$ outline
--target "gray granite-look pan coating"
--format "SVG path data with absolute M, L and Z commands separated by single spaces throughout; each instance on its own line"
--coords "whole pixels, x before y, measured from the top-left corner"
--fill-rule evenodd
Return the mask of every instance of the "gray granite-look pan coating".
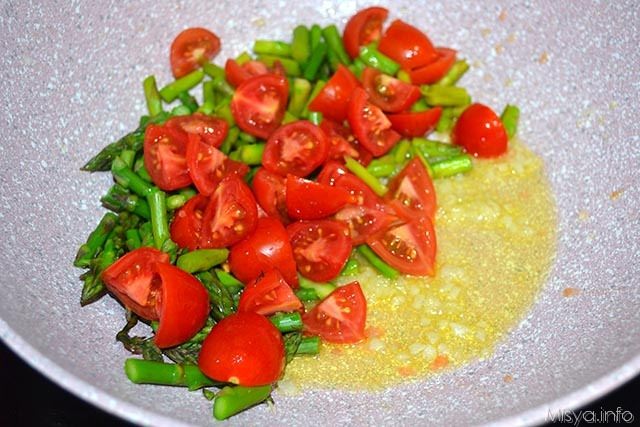
M 376 424 L 529 424 L 543 421 L 549 410 L 567 409 L 588 402 L 636 374 L 640 369 L 640 190 L 640 134 L 637 101 L 640 97 L 640 9 L 635 1 L 581 1 L 422 2 L 406 1 L 386 2 L 392 14 L 427 30 L 436 44 L 454 46 L 474 66 L 464 80 L 476 100 L 500 109 L 509 101 L 522 107 L 521 137 L 544 159 L 559 211 L 558 255 L 547 285 L 529 315 L 498 348 L 494 356 L 431 380 L 408 383 L 381 393 L 314 391 L 291 397 L 275 394 L 275 409 L 263 405 L 234 418 L 229 424 L 240 425 Z M 0 68 L 1 72 L 0 215 L 1 250 L 0 337 L 27 361 L 66 388 L 102 408 L 138 423 L 151 425 L 212 424 L 210 404 L 198 394 L 182 390 L 129 384 L 121 369 L 126 354 L 113 338 L 123 323 L 122 308 L 107 298 L 84 309 L 79 308 L 79 271 L 70 265 L 75 251 L 102 214 L 97 197 L 109 186 L 109 175 L 80 173 L 78 167 L 101 147 L 134 127 L 144 107 L 140 81 L 148 74 L 155 73 L 160 83 L 169 82 L 168 47 L 175 34 L 189 26 L 206 26 L 221 35 L 224 47 L 219 59 L 247 50 L 254 38 L 287 39 L 295 23 L 345 23 L 347 17 L 370 2 L 293 1 L 139 2 L 33 2 L 4 0 L 0 6 Z M 566 287 L 579 289 L 578 296 L 562 297 Z

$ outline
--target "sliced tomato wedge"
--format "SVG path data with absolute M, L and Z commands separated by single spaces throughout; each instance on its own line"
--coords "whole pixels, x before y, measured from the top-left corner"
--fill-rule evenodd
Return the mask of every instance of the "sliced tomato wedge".
M 356 88 L 349 103 L 348 110 L 348 121 L 358 141 L 370 152 L 377 157 L 382 155 L 389 151 L 397 142 L 401 138 L 399 134 L 391 128 L 391 123 L 387 118 L 380 108 L 369 102 L 368 96 L 365 90 L 361 88 Z
M 466 108 L 460 116 L 457 121 L 452 132 L 452 142 L 465 148 L 468 153 L 478 157 L 494 157 L 499 156 L 506 152 L 508 144 L 508 137 L 502 121 L 492 109 L 482 104 L 476 103 Z
M 161 297 L 158 302 L 159 326 L 154 337 L 155 344 L 161 348 L 173 347 L 190 339 L 203 327 L 209 314 L 209 295 L 205 288 L 196 278 L 177 267 L 166 263 L 156 263 L 155 267 L 157 275 L 161 283 Z
M 154 248 L 142 247 L 126 254 L 120 258 L 102 273 L 101 278 L 110 292 L 127 308 L 142 318 L 149 320 L 159 320 L 159 313 L 157 307 L 158 301 L 161 297 L 160 282 L 155 280 L 155 265 L 159 263 L 166 264 L 170 262 L 169 255 Z
M 245 182 L 234 173 L 225 177 L 220 183 L 212 195 L 203 217 L 200 247 L 205 248 L 221 248 L 230 246 L 238 242 L 255 230 L 257 219 L 257 208 L 255 200 L 251 191 Z
M 337 70 L 314 99 L 309 103 L 309 110 L 323 113 L 324 117 L 340 122 L 345 120 L 347 113 L 347 105 L 352 93 L 355 88 L 360 86 L 358 79 L 343 65 L 339 65 Z
M 447 48 L 437 48 L 438 57 L 435 61 L 426 65 L 408 71 L 410 79 L 413 84 L 431 84 L 435 83 L 443 77 L 455 63 L 457 51 Z
M 324 163 L 327 157 L 329 148 L 327 138 L 323 131 L 311 122 L 304 120 L 299 120 L 284 125 L 277 129 L 269 138 L 264 150 L 262 159 L 263 167 L 271 172 L 285 176 L 291 174 L 302 177 L 307 176 L 319 166 Z
M 351 203 L 357 205 L 362 205 L 372 207 L 378 207 L 382 204 L 382 200 L 373 192 L 373 190 L 360 179 L 347 170 L 345 166 L 335 161 L 331 161 L 326 164 L 318 175 L 317 181 L 322 184 L 330 186 L 335 186 L 347 190 L 352 197 Z
M 241 178 L 248 173 L 249 168 L 246 164 L 232 160 L 214 146 L 207 143 L 198 134 L 189 134 L 189 141 L 187 149 L 187 163 L 192 180 L 199 192 L 205 195 L 211 195 L 216 189 L 219 183 L 228 175 L 235 175 Z
M 188 171 L 186 159 L 187 139 L 187 134 L 181 130 L 163 125 L 149 125 L 145 131 L 144 144 L 144 160 L 145 166 L 155 184 L 163 190 L 169 191 L 185 187 L 191 184 L 192 181 Z
M 171 239 L 180 247 L 192 250 L 199 248 L 201 238 L 202 220 L 205 211 L 209 202 L 209 198 L 201 194 L 198 194 L 187 201 L 175 214 L 172 220 L 170 228 Z
M 239 85 L 234 93 L 231 103 L 231 110 L 238 127 L 244 131 L 259 138 L 266 139 L 280 126 L 286 109 L 289 89 L 288 82 L 284 76 L 275 74 L 264 74 L 247 79 Z
M 381 7 L 370 7 L 360 11 L 350 18 L 345 27 L 343 37 L 345 49 L 351 58 L 356 58 L 359 54 L 360 46 L 367 45 L 380 39 L 382 31 L 382 26 L 388 15 L 388 10 Z
M 259 61 L 249 61 L 240 65 L 233 59 L 227 59 L 225 66 L 225 78 L 233 87 L 237 87 L 246 80 L 252 77 L 269 73 L 270 71 L 268 67 L 263 63 Z
M 352 248 L 348 230 L 344 224 L 331 220 L 316 220 L 314 221 L 300 221 L 290 224 L 287 229 L 293 249 L 294 257 L 299 272 L 304 276 L 314 281 L 322 282 L 331 280 L 338 276 L 348 259 Z
M 258 169 L 253 178 L 252 183 L 253 192 L 258 203 L 268 216 L 279 218 L 282 223 L 286 225 L 291 221 L 288 216 L 286 205 L 286 177 L 273 173 L 262 167 Z
M 442 113 L 442 107 L 435 107 L 433 108 L 419 112 L 410 112 L 394 114 L 389 114 L 387 117 L 391 123 L 393 129 L 400 133 L 402 135 L 408 137 L 420 137 L 434 130 L 439 120 Z
M 424 66 L 433 62 L 438 59 L 438 53 L 429 39 L 422 31 L 398 19 L 392 22 L 383 35 L 378 46 L 378 50 L 393 59 L 400 64 L 403 69 L 410 70 Z
M 196 113 L 186 116 L 179 116 L 170 118 L 165 124 L 167 127 L 179 129 L 189 134 L 194 134 L 198 135 L 208 144 L 215 147 L 219 147 L 225 139 L 228 132 L 228 124 L 223 120 L 218 118 L 205 115 L 201 113 Z
M 385 74 L 374 68 L 368 67 L 363 70 L 362 76 L 363 86 L 369 96 L 369 101 L 386 112 L 392 112 L 396 113 L 401 111 L 408 110 L 421 96 L 420 89 L 416 86 L 405 82 Z
M 403 169 L 403 170 L 390 181 L 388 186 L 389 190 L 385 196 L 386 200 L 398 202 L 392 205 L 401 215 L 403 211 L 409 211 L 403 216 L 417 218 L 425 217 L 432 221 L 434 220 L 437 206 L 435 189 L 432 181 L 427 171 L 419 158 L 413 158 Z
M 285 351 L 282 335 L 274 325 L 265 317 L 256 313 L 248 312 L 242 312 L 227 316 L 214 326 L 202 345 L 198 360 L 198 366 L 206 376 L 218 381 L 251 387 L 272 384 L 280 378 L 283 372 L 285 364 Z
M 335 220 L 342 222 L 348 227 L 353 246 L 357 246 L 365 242 L 367 237 L 380 231 L 398 219 L 398 217 L 387 212 L 374 207 L 359 205 L 348 205 L 334 215 Z
M 355 343 L 365 339 L 365 331 L 367 308 L 366 300 L 358 282 L 352 282 L 335 290 L 319 303 L 310 311 L 303 316 L 304 332 L 313 335 L 318 335 L 324 340 L 334 343 Z
M 298 278 L 292 249 L 287 231 L 277 218 L 266 217 L 257 219 L 257 225 L 254 232 L 238 243 L 232 246 L 229 256 L 229 264 L 232 272 L 236 278 L 246 284 L 254 280 L 259 276 L 270 270 L 275 269 L 279 271 L 289 285 L 294 288 L 298 288 Z
M 350 141 L 354 141 L 355 139 L 351 134 L 349 129 L 341 124 L 329 119 L 323 119 L 320 125 L 320 127 L 327 137 L 329 144 L 327 160 L 337 160 L 342 161 L 346 155 L 357 160 L 361 155 L 354 145 Z
M 348 191 L 339 187 L 325 185 L 321 183 L 300 178 L 293 175 L 288 175 L 286 181 L 286 204 L 289 217 L 295 219 L 319 219 L 327 217 L 335 213 L 347 204 L 355 201 Z
M 172 43 L 170 50 L 170 61 L 173 75 L 176 79 L 182 77 L 198 68 L 205 62 L 214 57 L 220 50 L 220 40 L 217 35 L 206 29 L 202 28 L 190 28 L 179 33 Z
M 433 225 L 429 218 L 421 218 L 421 219 L 393 225 L 367 238 L 367 243 L 375 253 L 391 266 L 403 273 L 418 276 L 433 276 L 436 252 L 436 237 Z
M 242 292 L 238 305 L 238 312 L 253 312 L 264 315 L 269 315 L 278 312 L 289 312 L 301 310 L 303 306 L 301 302 L 284 279 L 278 270 L 271 269 L 247 285 Z

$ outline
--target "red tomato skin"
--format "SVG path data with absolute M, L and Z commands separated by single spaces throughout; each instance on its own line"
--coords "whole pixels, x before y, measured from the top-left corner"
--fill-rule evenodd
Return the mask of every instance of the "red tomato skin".
M 257 206 L 251 190 L 243 180 L 236 175 L 232 174 L 224 178 L 213 194 L 203 216 L 200 248 L 222 248 L 230 246 L 240 241 L 255 230 L 257 222 Z
M 343 40 L 345 49 L 351 58 L 356 58 L 359 54 L 360 46 L 379 40 L 381 35 L 383 22 L 387 19 L 388 13 L 387 9 L 380 7 L 370 7 L 360 11 L 350 18 L 345 27 L 343 35 Z
M 469 153 L 477 157 L 487 158 L 500 156 L 507 151 L 508 141 L 508 137 L 501 120 L 492 109 L 482 104 L 476 103 L 466 108 L 460 116 L 457 121 L 452 132 L 452 142 L 463 147 Z
M 391 123 L 393 129 L 405 137 L 420 137 L 434 130 L 442 113 L 442 107 L 435 107 L 428 110 L 417 112 L 410 112 L 386 115 Z
M 325 185 L 318 182 L 312 181 L 297 177 L 293 175 L 288 175 L 286 182 L 286 204 L 289 217 L 295 219 L 308 219 L 306 220 L 321 219 L 330 216 L 345 206 L 346 204 L 354 201 L 348 191 L 343 188 Z
M 308 175 L 325 162 L 328 155 L 329 143 L 325 134 L 319 127 L 306 120 L 300 120 L 283 125 L 270 135 L 265 147 L 262 159 L 263 167 L 269 171 L 284 176 L 291 174 L 302 177 Z
M 408 71 L 410 79 L 413 84 L 433 84 L 440 80 L 449 70 L 454 65 L 456 58 L 456 50 L 445 48 L 438 48 L 437 51 L 439 56 L 434 62 Z
M 161 348 L 167 348 L 181 344 L 194 336 L 205 325 L 209 312 L 209 295 L 205 288 L 196 278 L 177 267 L 170 264 L 157 263 L 155 267 L 162 283 L 161 287 L 162 291 L 158 309 L 160 322 L 154 338 L 155 344 Z
M 173 41 L 170 50 L 170 61 L 173 75 L 176 79 L 182 77 L 200 67 L 202 63 L 214 57 L 220 50 L 220 40 L 215 34 L 208 30 L 203 28 L 188 28 L 180 33 Z
M 286 109 L 289 90 L 288 80 L 283 76 L 278 74 L 269 73 L 252 77 L 242 82 L 237 88 L 233 95 L 230 107 L 235 121 L 238 126 L 243 131 L 259 138 L 266 139 L 280 126 Z
M 184 131 L 164 125 L 149 125 L 145 131 L 144 143 L 143 147 L 144 163 L 146 168 L 155 184 L 163 190 L 170 191 L 185 187 L 191 184 L 191 178 L 189 174 L 186 161 L 187 135 Z
M 160 283 L 154 279 L 155 273 L 155 265 L 159 263 L 166 264 L 170 262 L 169 255 L 154 248 L 143 247 L 128 253 L 121 257 L 102 273 L 101 278 L 109 291 L 126 307 L 142 318 L 149 320 L 159 320 L 159 314 L 157 304 L 160 294 Z
M 205 115 L 201 113 L 196 113 L 186 116 L 179 116 L 170 118 L 164 125 L 168 127 L 178 129 L 189 134 L 199 135 L 206 143 L 214 147 L 219 147 L 225 139 L 228 132 L 228 124 L 223 120 L 218 118 Z
M 259 276 L 245 287 L 240 297 L 238 305 L 238 312 L 254 312 L 263 315 L 269 315 L 279 312 L 289 312 L 303 310 L 303 305 L 286 282 L 278 270 L 272 269 L 267 271 L 264 275 Z
M 392 203 L 392 206 L 397 213 L 401 215 L 405 212 L 404 216 L 411 218 L 420 218 L 425 217 L 432 221 L 435 217 L 437 206 L 436 194 L 434 185 L 426 169 L 419 158 L 414 158 L 388 184 L 388 191 L 384 198 L 389 202 L 397 202 L 397 204 Z
M 421 97 L 420 89 L 416 86 L 387 75 L 372 67 L 366 67 L 362 74 L 363 86 L 367 92 L 370 102 L 377 106 L 385 112 L 395 113 L 407 110 Z
M 325 117 L 338 122 L 344 121 L 347 114 L 347 105 L 354 89 L 360 86 L 358 79 L 343 65 L 339 65 L 335 73 L 327 82 L 321 91 L 309 104 L 309 110 L 319 112 Z
M 258 203 L 268 216 L 278 218 L 285 225 L 291 222 L 288 216 L 286 206 L 286 179 L 284 176 L 270 172 L 263 167 L 260 167 L 254 176 L 252 182 L 252 186 L 253 192 Z
M 271 322 L 263 316 L 250 312 L 231 314 L 215 325 L 203 343 L 199 356 L 198 365 L 204 374 L 217 381 L 228 382 L 244 386 L 258 386 L 270 384 L 276 381 L 281 377 L 285 363 L 285 356 L 284 343 L 281 334 Z
M 292 288 L 298 288 L 298 279 L 293 252 L 286 230 L 278 219 L 270 217 L 258 218 L 256 229 L 244 239 L 231 247 L 229 258 L 231 271 L 237 279 L 246 284 L 252 281 L 269 270 L 277 269 Z
M 438 53 L 429 39 L 422 31 L 398 19 L 392 22 L 383 35 L 378 46 L 379 51 L 393 59 L 400 64 L 403 69 L 409 70 L 429 64 L 437 59 Z
M 354 134 L 361 145 L 376 157 L 381 156 L 389 151 L 397 142 L 401 136 L 391 128 L 391 123 L 380 109 L 376 106 L 369 102 L 367 92 L 361 88 L 356 88 L 349 102 L 347 118 Z
M 325 341 L 344 344 L 356 343 L 366 338 L 365 331 L 367 308 L 366 300 L 358 282 L 353 282 L 344 286 L 339 287 L 303 316 L 304 332 L 313 335 L 318 335 Z M 338 320 L 341 324 L 337 326 Z
M 209 202 L 209 197 L 199 194 L 186 201 L 188 202 L 178 210 L 174 216 L 170 226 L 170 232 L 172 240 L 182 248 L 187 248 L 192 251 L 200 247 L 200 243 L 202 224 L 202 218 L 207 206 Z

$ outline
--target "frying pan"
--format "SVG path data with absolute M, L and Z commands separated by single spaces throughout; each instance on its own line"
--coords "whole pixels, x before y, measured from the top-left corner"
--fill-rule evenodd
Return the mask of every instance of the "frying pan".
M 426 30 L 436 44 L 456 47 L 474 66 L 463 81 L 477 101 L 500 108 L 508 102 L 517 103 L 523 111 L 519 135 L 543 159 L 558 208 L 558 249 L 545 287 L 532 308 L 490 357 L 430 379 L 410 382 L 379 392 L 348 392 L 337 390 L 310 390 L 294 397 L 275 394 L 275 410 L 263 405 L 232 419 L 231 424 L 303 424 L 312 419 L 321 424 L 531 424 L 541 422 L 552 412 L 574 408 L 611 390 L 640 371 L 640 211 L 638 207 L 640 180 L 640 131 L 637 102 L 640 97 L 639 9 L 633 0 L 612 2 L 503 1 L 494 3 L 453 0 L 445 2 L 396 1 L 387 5 L 393 14 Z M 156 74 L 159 82 L 169 82 L 168 47 L 175 34 L 187 26 L 205 26 L 219 34 L 224 46 L 219 58 L 237 55 L 256 38 L 288 39 L 295 23 L 345 23 L 346 18 L 370 2 L 293 1 L 229 1 L 207 2 L 3 2 L 0 10 L 2 94 L 0 161 L 0 234 L 1 238 L 0 337 L 33 367 L 87 401 L 136 423 L 156 425 L 211 424 L 210 402 L 179 389 L 132 385 L 121 370 L 126 354 L 113 337 L 123 322 L 123 309 L 108 297 L 81 310 L 79 303 L 80 283 L 71 262 L 76 249 L 97 222 L 102 211 L 97 198 L 109 187 L 109 175 L 80 173 L 79 168 L 96 150 L 134 127 L 144 108 L 140 82 L 148 73 Z M 577 295 L 563 296 L 566 288 L 578 289 Z

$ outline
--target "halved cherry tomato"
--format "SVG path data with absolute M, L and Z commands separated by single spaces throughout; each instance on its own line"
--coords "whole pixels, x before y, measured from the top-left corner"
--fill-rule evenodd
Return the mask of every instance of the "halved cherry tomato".
M 321 91 L 309 104 L 309 110 L 323 113 L 323 116 L 341 123 L 346 118 L 347 112 L 347 105 L 352 93 L 355 88 L 360 86 L 359 82 L 355 76 L 343 65 L 339 65 L 335 73 L 327 82 Z
M 210 145 L 197 134 L 189 134 L 189 142 L 187 148 L 187 163 L 192 180 L 199 192 L 205 195 L 209 195 L 213 193 L 222 179 L 229 175 L 234 175 L 242 177 L 249 171 L 249 167 L 244 163 L 232 160 L 214 146 Z
M 161 297 L 158 302 L 159 326 L 154 338 L 155 344 L 161 348 L 173 347 L 190 339 L 203 327 L 209 314 L 209 295 L 203 285 L 194 277 L 181 269 L 170 264 L 162 263 L 156 263 L 155 268 L 161 284 Z
M 187 134 L 181 130 L 163 125 L 149 125 L 145 131 L 144 144 L 144 160 L 145 166 L 155 184 L 160 188 L 164 190 L 169 191 L 181 188 L 190 185 L 192 181 L 188 171 L 186 159 L 187 138 Z
M 378 50 L 393 59 L 400 64 L 403 69 L 407 70 L 411 70 L 431 63 L 438 58 L 438 53 L 427 36 L 420 30 L 398 19 L 392 22 L 383 35 L 378 46 Z
M 423 66 L 408 71 L 412 84 L 431 84 L 435 83 L 443 77 L 455 63 L 456 57 L 456 51 L 448 48 L 437 48 L 438 57 L 435 61 Z
M 442 111 L 442 107 L 437 107 L 419 112 L 410 112 L 386 115 L 391 123 L 393 129 L 400 133 L 402 135 L 408 137 L 420 137 L 432 131 L 440 118 Z
M 203 217 L 200 247 L 205 248 L 221 248 L 230 246 L 238 242 L 255 230 L 257 219 L 257 209 L 255 200 L 250 189 L 244 181 L 235 174 L 225 176 L 212 195 Z
M 362 74 L 363 87 L 368 93 L 370 102 L 377 106 L 386 112 L 399 112 L 409 109 L 421 96 L 420 90 L 417 86 L 407 83 L 383 73 L 376 69 L 367 66 Z
M 270 384 L 279 379 L 282 374 L 285 364 L 285 353 L 282 335 L 274 325 L 265 317 L 256 313 L 247 312 L 233 314 L 223 319 L 213 327 L 211 331 L 204 341 L 199 355 L 198 364 L 203 373 L 214 380 L 246 386 L 258 386 Z
M 366 300 L 358 282 L 353 282 L 344 286 L 339 287 L 330 294 L 310 311 L 303 316 L 304 331 L 309 334 L 318 335 L 324 340 L 334 343 L 357 343 L 365 338 L 365 330 L 367 307 Z
M 284 76 L 275 74 L 264 74 L 247 79 L 239 85 L 234 93 L 231 103 L 231 110 L 236 123 L 243 131 L 259 138 L 266 139 L 280 126 L 286 109 L 289 89 L 288 82 Z
M 155 275 L 155 264 L 160 263 L 166 264 L 170 262 L 169 255 L 154 248 L 143 247 L 125 254 L 103 272 L 101 277 L 107 288 L 124 306 L 143 318 L 149 320 L 159 320 L 159 313 L 157 307 L 158 301 L 161 297 L 160 282 L 154 279 Z
M 188 202 L 176 212 L 171 223 L 170 230 L 171 238 L 179 247 L 194 250 L 200 247 L 202 223 L 202 219 L 207 206 L 209 203 L 209 198 L 201 194 L 199 194 L 186 201 Z
M 348 191 L 343 188 L 331 186 L 297 177 L 293 175 L 288 175 L 286 181 L 286 201 L 287 211 L 290 218 L 299 219 L 321 219 L 333 214 L 349 203 L 355 202 L 355 197 L 352 197 Z
M 348 205 L 334 215 L 335 220 L 342 222 L 348 227 L 351 239 L 354 246 L 364 243 L 367 237 L 382 230 L 390 224 L 398 219 L 396 216 L 377 208 L 365 205 Z
M 282 223 L 286 225 L 290 222 L 287 212 L 286 203 L 286 178 L 281 175 L 273 173 L 261 166 L 255 174 L 252 181 L 253 192 L 258 203 L 268 216 L 279 218 Z
M 345 49 L 352 59 L 358 57 L 360 46 L 366 45 L 372 42 L 379 40 L 381 35 L 383 22 L 387 19 L 388 13 L 387 9 L 380 7 L 370 7 L 360 11 L 350 18 L 345 27 L 343 38 Z
M 390 150 L 400 138 L 400 134 L 391 129 L 391 123 L 387 118 L 380 108 L 369 102 L 368 96 L 365 90 L 361 88 L 355 88 L 348 107 L 348 121 L 356 137 L 361 144 L 376 157 L 384 154 Z
M 269 270 L 276 269 L 280 272 L 288 284 L 294 288 L 298 288 L 298 279 L 293 252 L 288 235 L 284 227 L 277 218 L 266 217 L 257 219 L 257 225 L 254 232 L 238 243 L 232 246 L 229 256 L 230 269 L 236 278 L 246 284 L 250 282 Z
M 468 153 L 478 157 L 494 157 L 499 156 L 506 152 L 508 143 L 508 136 L 501 120 L 492 109 L 482 104 L 476 103 L 466 108 L 457 121 L 452 132 L 452 143 L 463 146 Z
M 245 287 L 240 297 L 238 305 L 238 312 L 254 312 L 263 315 L 269 315 L 278 312 L 288 312 L 301 310 L 303 306 L 301 302 L 284 279 L 278 270 L 272 269 L 267 271 L 264 275 L 259 276 Z
M 403 170 L 390 181 L 388 186 L 389 190 L 385 196 L 386 200 L 393 200 L 399 203 L 396 205 L 391 205 L 398 210 L 406 210 L 410 212 L 404 216 L 411 218 L 416 218 L 425 217 L 433 221 L 435 217 L 436 207 L 437 206 L 435 189 L 431 179 L 421 160 L 416 157 L 405 166 Z
M 299 120 L 284 125 L 277 129 L 269 138 L 264 150 L 262 159 L 263 167 L 272 172 L 282 175 L 292 174 L 303 177 L 308 175 L 312 172 L 326 160 L 329 148 L 327 138 L 320 128 L 307 120 Z
M 225 78 L 233 87 L 237 87 L 246 80 L 252 77 L 269 73 L 269 68 L 263 63 L 259 61 L 249 61 L 241 65 L 240 65 L 233 59 L 227 59 L 225 66 Z
M 421 218 L 421 219 L 394 225 L 367 238 L 367 243 L 375 253 L 391 266 L 403 273 L 420 276 L 426 275 L 433 276 L 436 251 L 436 237 L 432 222 L 429 218 Z
M 348 259 L 352 248 L 348 230 L 344 224 L 331 220 L 317 220 L 313 221 L 299 221 L 291 224 L 286 228 L 289 234 L 298 271 L 304 276 L 314 281 L 321 282 L 331 280 L 338 276 Z
M 219 147 L 226 137 L 228 130 L 228 125 L 225 121 L 218 118 L 205 115 L 201 113 L 193 113 L 195 114 L 184 116 L 178 116 L 170 118 L 165 125 L 169 127 L 180 129 L 188 134 L 197 134 L 208 144 L 215 147 Z
M 190 28 L 179 33 L 172 43 L 170 51 L 170 60 L 173 74 L 175 78 L 179 78 L 200 67 L 202 63 L 214 57 L 220 50 L 220 40 L 215 34 L 208 30 L 203 28 Z

